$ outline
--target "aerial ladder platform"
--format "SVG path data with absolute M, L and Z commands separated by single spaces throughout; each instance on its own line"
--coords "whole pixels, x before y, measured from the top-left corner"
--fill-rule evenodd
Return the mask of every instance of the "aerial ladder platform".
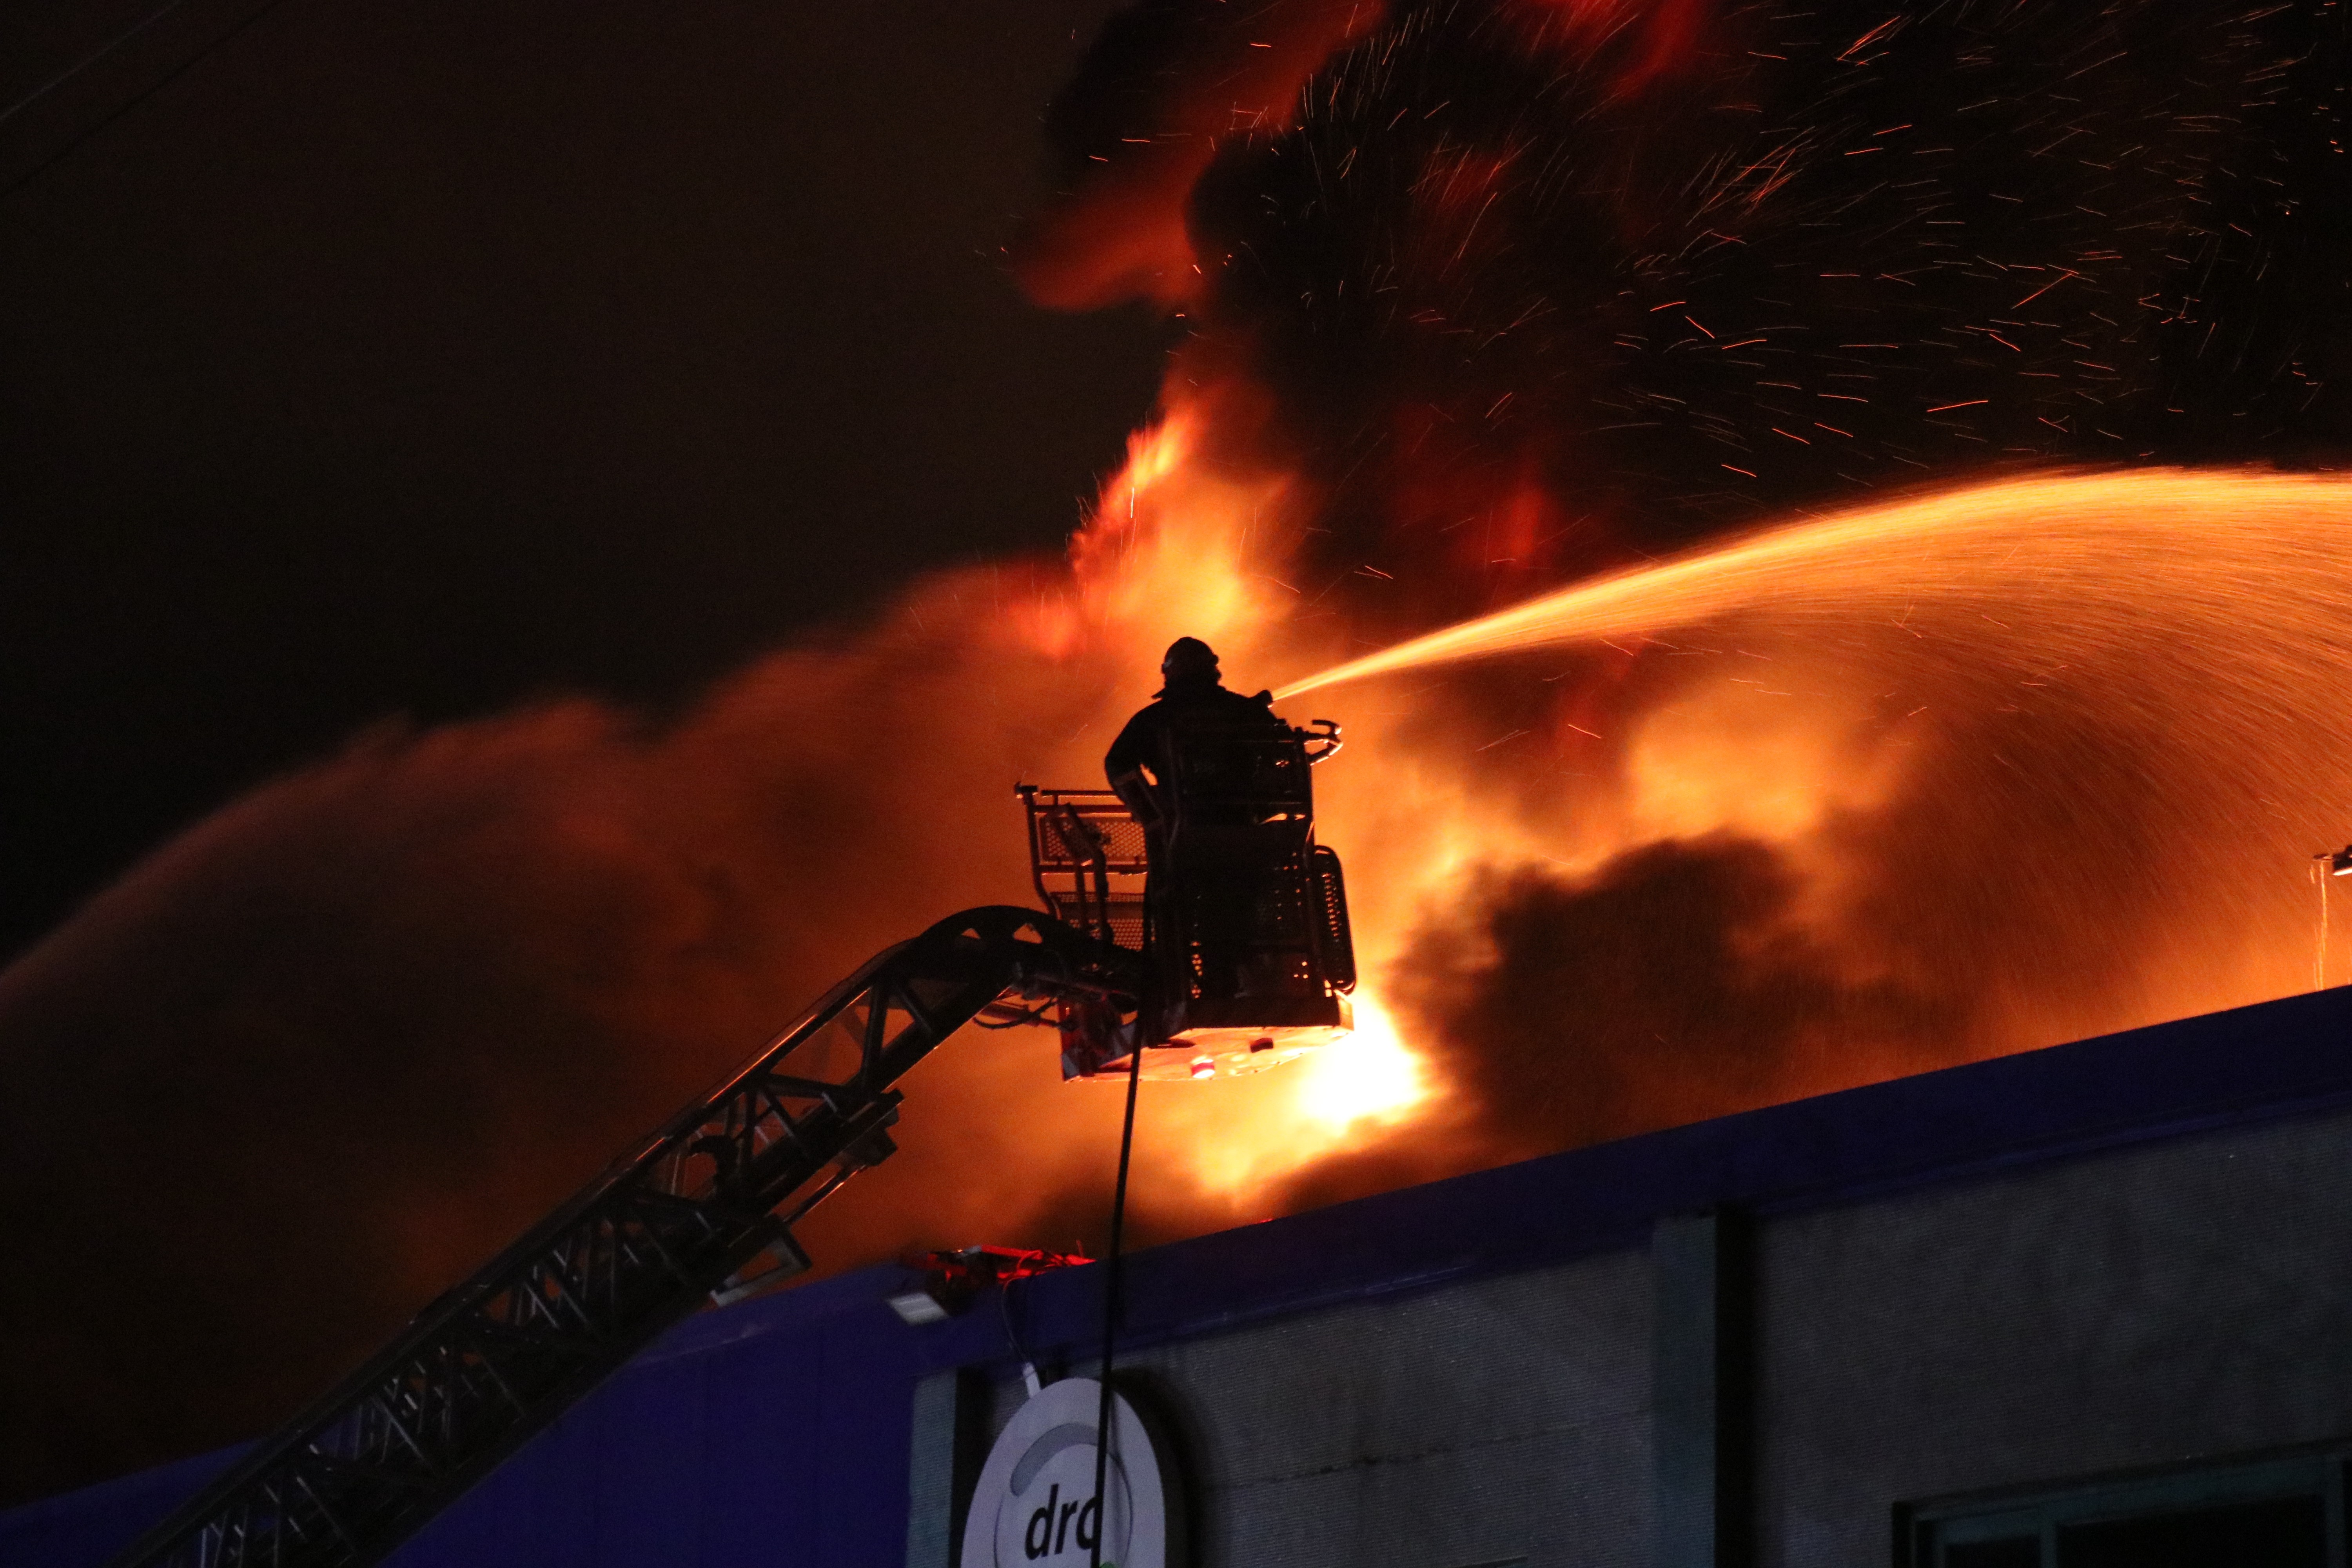
M 672 1324 L 709 1304 L 726 1305 L 785 1282 L 811 1268 L 793 1227 L 855 1175 L 890 1155 L 905 1074 L 963 1026 L 1057 1027 L 1066 1079 L 1204 1078 L 1270 1067 L 1345 1035 L 1354 972 L 1337 858 L 1313 843 L 1308 765 L 1337 750 L 1336 726 L 1176 734 L 1160 777 L 1203 781 L 1192 798 L 1171 789 L 1153 822 L 1139 822 L 1111 792 L 1023 788 L 1035 881 L 1049 912 L 1005 905 L 968 909 L 877 954 L 827 992 L 746 1065 L 667 1122 L 467 1279 L 434 1300 L 374 1356 L 132 1544 L 113 1568 L 353 1568 L 380 1561 Z

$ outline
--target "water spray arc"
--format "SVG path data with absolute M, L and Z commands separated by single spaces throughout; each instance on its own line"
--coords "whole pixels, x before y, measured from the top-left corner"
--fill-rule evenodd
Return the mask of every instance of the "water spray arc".
M 1775 529 L 1734 543 L 1575 585 L 1333 666 L 1278 689 L 1278 700 L 1389 674 L 1565 645 L 1661 633 L 1762 608 L 1782 622 L 1816 624 L 1824 633 L 1927 606 L 2007 603 L 2049 617 L 2038 633 L 2051 648 L 2085 647 L 2145 620 L 2155 606 L 2219 626 L 2291 587 L 2309 595 L 2306 606 L 2279 618 L 2327 647 L 2341 649 L 2352 635 L 2352 595 L 2329 586 L 2329 569 L 2352 529 L 2352 485 L 2336 478 L 2181 470 L 2140 470 L 2022 479 L 1864 508 Z M 2253 658 L 2241 665 L 2249 687 L 2261 690 L 2269 673 Z
M 1462 861 L 1492 866 L 1500 911 L 1604 910 L 1656 856 L 1696 868 L 1749 852 L 1780 866 L 1791 890 L 1782 915 L 1747 930 L 1812 942 L 1826 973 L 1818 1022 L 1791 1022 L 1784 1070 L 1772 1040 L 1726 1064 L 1783 1097 L 2290 994 L 2314 984 L 2313 894 L 2299 868 L 2352 795 L 2352 742 L 2339 720 L 2344 671 L 2352 661 L 2352 595 L 2337 566 L 2352 531 L 2352 485 L 2331 474 L 2141 469 L 2044 474 L 1948 489 L 1784 524 L 1719 546 L 1569 587 L 1291 679 L 1283 694 L 1355 702 L 1360 723 L 1402 712 L 1432 777 L 1470 771 Z M 1445 1058 L 1473 1054 L 1467 986 L 1489 970 L 1449 963 L 1433 936 L 1410 961 L 1438 963 L 1443 992 L 1412 983 L 1416 1043 Z M 1474 1025 L 1492 1034 L 1505 998 L 1555 963 L 1543 926 L 1517 927 L 1521 969 L 1492 963 L 1494 1005 Z M 1661 1004 L 1660 1020 L 1598 1055 L 1594 1082 L 1643 1070 L 1638 1044 L 1677 1029 Z M 1737 1095 L 1595 1126 L 1590 1137 L 1740 1108 Z M 1521 704 L 1481 731 L 1444 720 L 1480 705 Z M 1450 942 L 1490 940 L 1475 907 L 1445 927 Z M 1601 693 L 1600 706 L 1536 705 L 1545 693 Z M 1508 726 L 1534 733 L 1481 753 Z

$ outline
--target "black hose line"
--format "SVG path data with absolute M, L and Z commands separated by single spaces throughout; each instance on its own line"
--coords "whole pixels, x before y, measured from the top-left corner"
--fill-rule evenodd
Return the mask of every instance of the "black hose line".
M 1090 1552 L 1090 1568 L 1104 1568 L 1102 1552 L 1109 1523 L 1105 1495 L 1113 1405 L 1112 1374 L 1115 1335 L 1121 1304 L 1123 1229 L 1143 1047 L 1139 1039 L 1131 1051 L 1124 1120 L 1114 1198 L 1105 1289 L 1093 1504 L 1095 1528 Z

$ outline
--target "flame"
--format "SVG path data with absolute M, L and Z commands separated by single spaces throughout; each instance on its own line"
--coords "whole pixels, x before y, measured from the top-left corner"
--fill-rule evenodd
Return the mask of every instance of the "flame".
M 1891 900 L 1916 921 L 1953 868 L 1905 862 L 1903 835 L 1939 820 L 1967 856 L 2032 856 L 1990 874 L 2072 890 L 2019 907 L 2050 952 L 2081 955 L 2063 974 L 2000 956 L 1933 1038 L 1853 1037 L 1773 1066 L 1759 1088 L 1693 1082 L 1682 1102 L 1696 1115 L 2290 991 L 2312 972 L 2305 910 L 2268 890 L 2267 857 L 2292 878 L 2352 786 L 2352 746 L 2335 740 L 2337 662 L 2352 637 L 2352 600 L 2328 566 L 2352 520 L 2352 485 L 2322 476 L 2142 470 L 2047 475 L 1951 489 L 1790 525 L 1574 587 L 1319 669 L 1280 689 L 1290 717 L 1305 696 L 1349 726 L 1351 751 L 1318 776 L 1321 836 L 1345 855 L 1370 989 L 1359 997 L 1360 1038 L 1284 1074 L 1160 1112 L 1172 1132 L 1161 1152 L 1205 1204 L 1234 1203 L 1346 1150 L 1461 1140 L 1460 1098 L 1420 1025 L 1384 1005 L 1432 922 L 1469 906 L 1476 879 L 1526 868 L 1572 888 L 1649 846 L 1734 841 L 1768 846 L 1796 879 L 1788 917 L 1853 985 L 1950 986 L 1964 953 L 1927 951 L 1873 928 Z M 1133 644 L 1130 669 L 1179 630 L 1210 636 L 1237 679 L 1335 650 L 1342 630 L 1283 575 L 1301 494 L 1289 480 L 1212 465 L 1213 412 L 1181 406 L 1142 438 L 1076 553 L 1075 581 L 1096 646 Z M 1554 704 L 1520 730 L 1489 733 L 1454 686 L 1403 688 L 1454 666 L 1563 649 L 1580 663 L 1497 680 L 1559 684 Z M 1971 816 L 2022 769 L 2076 821 L 2003 840 Z M 2169 884 L 2198 889 L 2206 906 L 2135 909 L 2130 865 L 2137 854 L 2162 854 Z M 2267 818 L 2252 825 L 2214 805 L 2260 800 Z M 2153 779 L 2101 798 L 2118 767 Z M 2006 939 L 1962 932 L 1962 944 L 2007 953 Z
M 1344 1139 L 1362 1123 L 1387 1126 L 1396 1124 L 1430 1098 L 1432 1089 L 1424 1061 L 1402 1037 L 1392 1016 L 1372 990 L 1360 987 L 1354 997 L 1355 1028 L 1350 1037 L 1306 1059 L 1290 1086 L 1300 1114 L 1337 1142 Z
M 1252 674 L 1324 646 L 1311 632 L 1302 641 L 1295 620 L 1302 595 L 1286 577 L 1286 550 L 1307 502 L 1290 476 L 1223 463 L 1213 456 L 1217 425 L 1243 415 L 1213 394 L 1172 401 L 1160 418 L 1131 437 L 1127 458 L 1072 545 L 1068 580 L 1025 608 L 1021 620 L 1035 650 L 1057 658 L 1108 666 L 1118 678 L 1080 731 L 1094 743 L 1067 748 L 1069 779 L 1086 784 L 1100 774 L 1099 752 L 1119 722 L 1156 688 L 1159 653 L 1176 636 L 1201 636 L 1218 648 L 1230 681 L 1247 690 Z M 1185 1085 L 1150 1108 L 1146 1128 L 1162 1170 L 1212 1211 L 1244 1215 L 1269 1186 L 1356 1140 L 1401 1128 L 1434 1100 L 1428 1074 L 1370 985 L 1355 993 L 1357 1029 L 1349 1039 L 1271 1074 Z M 1351 798 L 1360 791 L 1343 761 L 1318 771 L 1318 787 Z M 1441 875 L 1451 858 L 1418 834 L 1426 872 Z M 1376 916 L 1374 932 L 1360 943 L 1374 963 L 1389 955 Z M 1396 903 L 1377 893 L 1358 906 L 1385 911 Z

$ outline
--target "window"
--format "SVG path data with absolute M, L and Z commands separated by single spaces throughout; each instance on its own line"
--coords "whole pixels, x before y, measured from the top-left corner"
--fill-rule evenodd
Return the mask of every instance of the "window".
M 2127 1480 L 1906 1506 L 1897 1511 L 1902 1568 L 2348 1568 L 2344 1543 L 2347 1453 L 2338 1452 Z

